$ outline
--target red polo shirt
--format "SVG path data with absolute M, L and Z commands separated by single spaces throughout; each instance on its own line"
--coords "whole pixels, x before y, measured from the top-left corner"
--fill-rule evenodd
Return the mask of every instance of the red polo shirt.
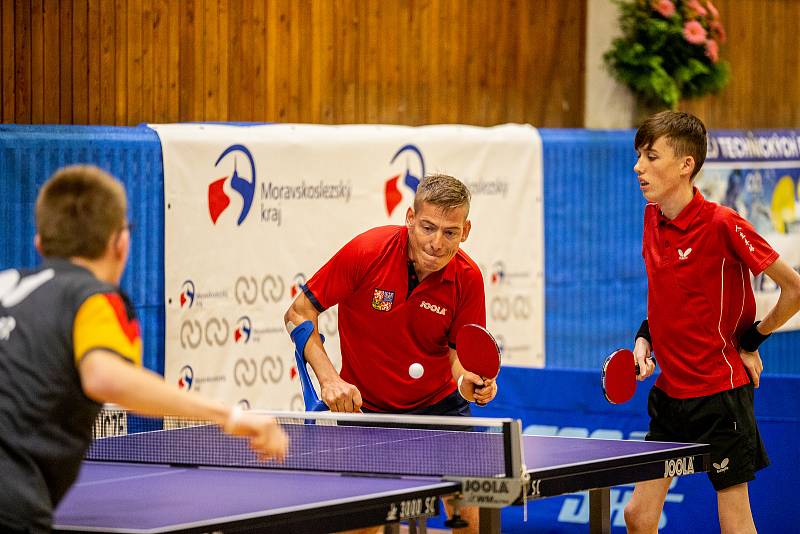
M 731 209 L 707 201 L 696 188 L 693 199 L 674 220 L 666 219 L 657 204 L 648 204 L 645 209 L 643 244 L 643 254 L 648 276 L 648 317 L 654 352 L 662 371 L 655 384 L 672 398 L 689 398 L 709 395 L 746 384 L 749 378 L 738 353 L 740 335 L 753 323 L 755 316 L 755 302 L 748 270 L 757 275 L 775 261 L 778 255 L 744 218 Z
M 449 361 L 449 346 L 455 347 L 455 336 L 460 326 L 469 323 L 485 324 L 485 301 L 483 280 L 478 266 L 461 249 L 443 269 L 429 275 L 409 294 L 408 233 L 406 226 L 385 226 L 372 229 L 352 239 L 308 281 L 305 292 L 320 311 L 339 303 L 338 319 L 342 356 L 341 378 L 359 388 L 366 408 L 377 411 L 405 411 L 434 404 L 453 392 L 455 388 Z M 412 363 L 421 363 L 425 372 L 420 379 L 412 379 L 407 371 Z

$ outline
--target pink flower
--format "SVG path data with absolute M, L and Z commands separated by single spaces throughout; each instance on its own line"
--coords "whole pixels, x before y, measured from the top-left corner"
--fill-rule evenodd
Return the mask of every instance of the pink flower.
M 675 13 L 676 9 L 674 3 L 670 0 L 654 0 L 652 3 L 652 8 L 665 18 L 669 18 Z
M 727 39 L 726 33 L 724 28 L 720 22 L 716 21 L 712 21 L 710 24 L 710 28 L 711 32 L 715 35 L 718 42 L 721 43 L 725 43 Z
M 683 35 L 687 42 L 697 45 L 702 44 L 706 41 L 707 32 L 703 26 L 696 20 L 693 20 L 685 23 L 683 30 Z
M 700 4 L 699 0 L 688 0 L 686 5 L 689 9 L 695 13 L 700 16 L 704 16 L 708 14 L 707 10 Z
M 706 0 L 706 6 L 711 14 L 712 18 L 716 19 L 719 18 L 719 13 L 718 11 L 711 1 L 712 0 Z
M 708 39 L 705 44 L 705 55 L 711 59 L 712 63 L 717 63 L 719 59 L 719 47 L 717 42 L 711 39 Z

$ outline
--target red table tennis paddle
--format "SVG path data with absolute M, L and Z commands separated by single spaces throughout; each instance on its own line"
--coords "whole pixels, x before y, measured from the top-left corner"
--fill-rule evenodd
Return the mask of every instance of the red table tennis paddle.
M 459 361 L 464 369 L 477 375 L 484 379 L 493 379 L 498 376 L 500 368 L 500 352 L 494 337 L 482 326 L 475 324 L 466 324 L 458 331 L 456 339 L 456 348 Z M 480 406 L 484 404 L 476 403 Z
M 633 396 L 635 392 L 637 384 L 636 378 L 639 373 L 639 366 L 635 359 L 632 351 L 627 349 L 618 349 L 606 358 L 602 368 L 602 386 L 605 397 L 608 402 L 614 404 L 621 404 L 630 400 Z

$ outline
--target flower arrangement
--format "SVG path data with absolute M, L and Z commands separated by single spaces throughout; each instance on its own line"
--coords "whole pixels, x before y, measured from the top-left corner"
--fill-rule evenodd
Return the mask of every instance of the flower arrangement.
M 614 40 L 611 47 L 604 55 L 604 60 L 615 78 L 629 87 L 644 107 L 668 107 L 674 109 L 681 99 L 700 96 L 720 90 L 729 80 L 730 68 L 728 63 L 719 59 L 719 47 L 727 38 L 716 7 L 710 0 L 615 0 L 619 7 L 622 36 Z

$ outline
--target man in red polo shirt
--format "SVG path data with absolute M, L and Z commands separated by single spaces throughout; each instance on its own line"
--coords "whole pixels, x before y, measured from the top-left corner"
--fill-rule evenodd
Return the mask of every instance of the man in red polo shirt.
M 708 443 L 712 446 L 709 477 L 717 493 L 719 522 L 722 532 L 756 532 L 748 497 L 748 482 L 754 479 L 756 471 L 770 464 L 754 416 L 754 387 L 758 387 L 763 366 L 758 350 L 759 344 L 800 309 L 800 277 L 740 215 L 728 208 L 705 200 L 692 183 L 705 160 L 707 143 L 705 125 L 693 115 L 665 110 L 645 120 L 634 138 L 638 159 L 634 168 L 643 194 L 649 202 L 645 209 L 642 252 L 648 275 L 648 315 L 636 336 L 634 354 L 640 366 L 640 381 L 655 371 L 648 355 L 655 351 L 662 371 L 649 395 L 648 409 L 651 419 L 647 440 Z M 625 508 L 625 519 L 629 532 L 656 532 L 671 477 L 637 484 L 632 498 Z M 779 300 L 761 321 L 755 321 L 755 302 L 748 272 L 766 274 L 780 286 Z
M 316 331 L 306 345 L 305 356 L 320 381 L 321 398 L 332 411 L 351 412 L 359 411 L 440 415 L 469 415 L 469 405 L 465 397 L 480 403 L 490 402 L 496 394 L 497 384 L 464 370 L 457 357 L 456 334 L 462 325 L 472 323 L 485 325 L 485 301 L 483 280 L 479 268 L 459 246 L 469 235 L 471 224 L 468 218 L 470 195 L 463 183 L 450 176 L 438 174 L 425 177 L 418 187 L 413 206 L 407 210 L 405 226 L 385 226 L 372 229 L 355 237 L 338 252 L 311 278 L 285 314 L 286 325 L 297 325 L 310 319 L 316 327 L 319 314 L 337 303 L 342 357 L 341 374 L 335 370 Z M 408 367 L 416 363 L 423 367 L 422 377 L 413 378 Z
M 413 206 L 407 210 L 405 226 L 385 226 L 372 229 L 355 237 L 338 252 L 311 278 L 285 314 L 287 329 L 311 319 L 316 329 L 306 344 L 305 355 L 320 382 L 320 397 L 332 411 L 402 413 L 470 416 L 468 399 L 485 405 L 495 397 L 498 385 L 465 370 L 459 363 L 455 339 L 461 325 L 473 323 L 486 326 L 484 284 L 479 268 L 459 246 L 469 235 L 472 223 L 468 220 L 470 193 L 463 183 L 449 175 L 435 174 L 424 177 L 418 186 Z M 338 318 L 342 357 L 342 373 L 337 373 L 325 351 L 317 330 L 317 317 L 334 304 L 339 304 Z M 461 515 L 470 525 L 470 532 L 478 532 L 478 508 L 461 508 Z M 423 376 L 412 377 L 409 369 L 412 364 L 421 364 Z

